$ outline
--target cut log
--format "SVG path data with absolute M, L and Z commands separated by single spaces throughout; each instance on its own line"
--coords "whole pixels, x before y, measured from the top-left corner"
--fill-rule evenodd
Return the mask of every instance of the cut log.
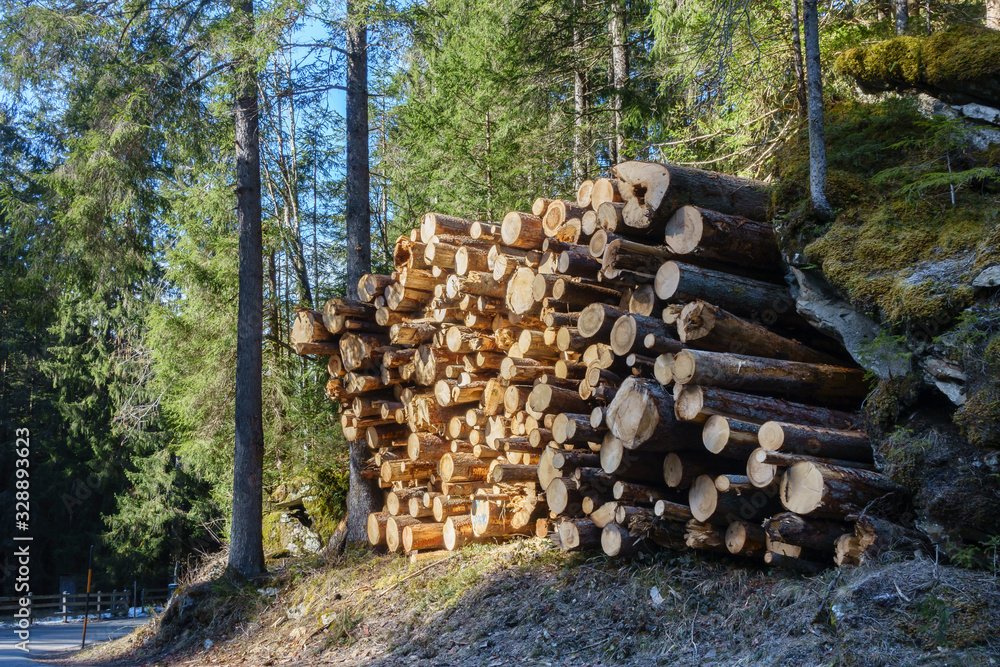
M 476 221 L 472 224 L 470 228 L 469 234 L 472 239 L 490 243 L 499 243 L 501 240 L 501 229 L 500 225 Z
M 602 530 L 601 537 L 601 547 L 605 554 L 611 557 L 615 557 L 626 556 L 641 550 L 641 536 L 635 535 L 631 535 L 628 530 L 615 523 L 606 524 Z
M 675 452 L 670 452 L 664 457 L 661 465 L 662 471 L 661 478 L 669 488 L 689 489 L 696 479 L 703 475 L 716 474 L 727 468 L 733 469 L 733 465 L 721 465 L 714 458 L 691 452 L 686 452 L 680 455 Z
M 434 236 L 447 235 L 468 236 L 474 221 L 452 216 L 429 212 L 422 217 L 419 231 L 421 243 L 429 243 Z
M 564 250 L 559 254 L 556 267 L 559 274 L 577 277 L 595 278 L 599 272 L 601 267 L 601 261 L 589 255 L 589 252 L 574 249 L 572 250 Z
M 594 181 L 591 193 L 591 199 L 590 204 L 593 209 L 598 210 L 607 203 L 620 203 L 622 200 L 617 180 L 608 178 L 601 178 Z
M 322 312 L 311 310 L 301 310 L 297 313 L 293 325 L 290 339 L 293 346 L 302 346 L 319 343 L 323 343 L 334 340 L 334 335 L 326 328 Z
M 851 428 L 861 421 L 859 415 L 832 409 L 795 403 L 782 399 L 758 396 L 717 388 L 688 385 L 683 387 L 676 400 L 675 415 L 682 421 L 703 423 L 710 416 L 715 414 L 734 417 L 746 421 L 760 423 L 773 420 L 795 423 L 840 428 Z
M 407 455 L 412 461 L 421 460 L 437 460 L 446 453 L 450 452 L 450 443 L 437 435 L 429 433 L 415 433 L 409 435 L 407 441 Z
M 625 356 L 631 353 L 646 353 L 647 349 L 645 343 L 646 337 L 650 335 L 669 338 L 674 332 L 663 323 L 661 319 L 639 315 L 629 314 L 618 318 L 612 328 L 610 335 L 610 343 L 613 351 L 620 356 Z
M 491 478 L 492 482 L 498 484 L 506 484 L 531 482 L 533 483 L 538 481 L 538 465 L 523 465 L 499 464 L 492 467 Z
M 727 215 L 712 210 L 689 205 L 685 205 L 676 210 L 666 223 L 665 232 L 665 243 L 675 253 L 756 268 L 766 267 L 781 272 L 782 259 L 773 228 L 769 223 L 756 221 L 737 215 Z
M 559 228 L 568 220 L 572 218 L 580 219 L 589 207 L 565 200 L 557 199 L 550 201 L 542 218 L 542 226 L 546 236 L 554 236 Z M 537 247 L 541 246 L 540 242 Z
M 536 215 L 512 211 L 505 216 L 501 225 L 501 237 L 503 244 L 515 248 L 529 249 L 540 248 L 545 236 L 541 218 Z
M 695 519 L 692 519 L 686 523 L 685 543 L 688 548 L 711 551 L 722 553 L 728 553 L 725 543 L 725 532 L 716 525 L 700 522 Z
M 872 503 L 890 495 L 894 496 L 893 501 L 897 504 L 906 497 L 905 490 L 892 483 L 889 478 L 879 473 L 857 469 L 837 468 L 802 461 L 790 467 L 781 478 L 780 495 L 782 505 L 787 509 L 803 516 L 842 517 L 854 513 L 859 513 Z
M 594 548 L 601 542 L 601 529 L 590 519 L 564 519 L 558 525 L 557 529 L 562 549 L 566 551 L 584 550 Z
M 654 506 L 654 512 L 655 516 L 671 521 L 682 522 L 687 522 L 693 518 L 690 508 L 686 505 L 666 500 L 658 500 Z
M 445 519 L 442 534 L 444 546 L 447 550 L 452 551 L 459 547 L 476 541 L 472 527 L 472 520 L 468 513 L 461 515 L 450 516 Z
M 539 384 L 533 388 L 528 398 L 528 406 L 536 412 L 543 413 L 547 412 L 552 413 L 566 412 L 573 413 L 582 413 L 590 409 L 587 402 L 580 398 L 578 394 L 572 391 L 555 387 L 551 385 Z
M 443 523 L 419 523 L 402 527 L 402 542 L 403 550 L 408 553 L 414 551 L 440 549 L 444 547 L 443 531 L 444 527 Z
M 472 507 L 470 511 L 473 534 L 477 537 L 484 538 L 499 537 L 518 534 L 523 535 L 534 535 L 534 523 L 526 523 L 522 526 L 516 526 L 518 511 L 514 506 L 509 505 L 506 498 L 495 499 L 488 496 L 478 495 L 472 498 Z
M 653 506 L 659 500 L 676 500 L 677 496 L 658 487 L 619 480 L 614 483 L 612 491 L 614 499 L 629 505 L 640 505 Z
M 468 454 L 455 454 L 450 452 L 442 456 L 436 467 L 443 482 L 453 482 L 486 481 L 490 462 Z
M 554 299 L 562 301 L 574 306 L 582 307 L 595 303 L 618 304 L 621 300 L 621 291 L 582 282 L 577 282 L 561 277 L 552 287 L 552 295 Z
M 626 449 L 635 449 L 651 439 L 666 439 L 672 435 L 676 423 L 673 407 L 673 398 L 658 382 L 632 376 L 623 382 L 606 412 L 606 419 L 610 430 L 622 443 Z
M 758 434 L 759 443 L 762 448 L 790 453 L 851 461 L 874 462 L 873 450 L 866 434 L 862 431 L 844 430 L 770 421 L 762 425 Z
M 657 271 L 654 284 L 657 297 L 668 302 L 687 302 L 703 299 L 733 313 L 768 326 L 775 325 L 796 330 L 809 330 L 806 321 L 797 314 L 788 287 L 674 261 L 665 261 Z
M 521 267 L 516 270 L 507 284 L 505 297 L 506 303 L 513 313 L 519 314 L 529 312 L 536 303 L 533 294 L 533 283 L 536 273 L 528 267 Z
M 418 525 L 422 523 L 419 519 L 416 519 L 407 515 L 408 516 L 392 516 L 387 520 L 385 529 L 387 546 L 390 552 L 399 552 L 402 546 L 402 532 L 405 527 L 413 525 Z
M 374 512 L 369 514 L 366 525 L 369 543 L 373 546 L 377 546 L 386 542 L 386 525 L 391 515 L 387 512 Z
M 428 480 L 435 470 L 437 466 L 435 462 L 431 461 L 392 460 L 383 462 L 380 468 L 380 474 L 383 482 L 403 482 L 415 480 Z
M 755 521 L 771 514 L 779 507 L 776 498 L 777 490 L 774 486 L 763 489 L 754 489 L 750 494 L 743 494 L 734 490 L 727 492 L 720 492 L 716 486 L 713 477 L 709 475 L 702 475 L 695 480 L 690 489 L 689 496 L 689 505 L 695 519 L 702 522 L 726 525 L 735 520 Z
M 719 352 L 727 352 L 794 361 L 827 364 L 840 364 L 839 360 L 827 354 L 815 350 L 792 339 L 778 335 L 761 324 L 743 319 L 705 301 L 698 300 L 684 306 L 677 321 L 677 330 L 680 341 L 691 347 Z
M 444 522 L 447 517 L 462 515 L 467 515 L 471 507 L 471 498 L 467 497 L 456 497 L 441 495 L 437 495 L 432 502 L 432 513 L 435 521 L 440 522 Z
M 786 512 L 775 515 L 764 522 L 764 529 L 769 540 L 810 550 L 817 553 L 828 554 L 834 551 L 837 542 L 841 535 L 850 531 L 849 525 L 845 522 L 813 518 L 807 519 L 792 512 Z
M 578 482 L 572 478 L 557 477 L 552 479 L 545 488 L 545 493 L 549 509 L 557 515 L 572 514 L 578 509 L 582 498 Z
M 577 443 L 600 442 L 606 429 L 592 427 L 589 414 L 571 413 L 560 413 L 555 418 L 552 428 L 553 439 L 559 444 L 570 442 Z
M 725 534 L 725 543 L 729 553 L 747 555 L 759 553 L 765 549 L 765 537 L 764 530 L 758 525 L 737 520 L 730 523 Z
M 358 285 L 358 293 L 360 301 L 370 303 L 379 295 L 393 282 L 391 276 L 372 274 L 364 274 L 360 279 Z
M 746 460 L 758 446 L 757 439 L 760 426 L 751 422 L 744 421 L 719 415 L 712 415 L 705 421 L 702 431 L 702 440 L 707 450 L 713 454 L 720 455 L 730 458 Z
M 611 333 L 617 320 L 628 314 L 620 309 L 603 303 L 592 303 L 584 308 L 578 317 L 577 328 L 579 335 L 594 342 L 610 342 Z
M 886 520 L 866 514 L 847 517 L 855 522 L 853 539 L 843 540 L 844 535 L 837 543 L 835 550 L 835 562 L 839 565 L 853 565 L 862 566 L 872 561 L 884 552 L 891 550 L 906 552 L 922 551 L 928 553 L 933 550 L 929 539 L 921 531 L 899 525 Z
M 709 386 L 744 391 L 777 393 L 804 398 L 835 399 L 859 399 L 868 395 L 870 389 L 863 370 L 822 364 L 787 361 L 727 353 L 685 349 L 675 353 L 672 369 L 673 378 L 676 383 Z
M 622 198 L 626 203 L 625 220 L 627 225 L 640 229 L 647 228 L 660 220 L 664 221 L 683 205 L 693 202 L 724 214 L 745 216 L 754 220 L 765 221 L 769 219 L 770 201 L 771 197 L 768 187 L 762 182 L 704 170 L 673 165 L 637 162 L 627 162 L 612 167 L 612 173 L 617 179 Z
M 602 230 L 609 232 L 614 232 L 624 226 L 623 215 L 623 211 L 625 204 L 621 202 L 603 202 L 597 209 L 597 222 L 601 229 L 595 232 L 595 236 Z M 608 239 L 604 235 L 599 243 L 597 257 L 603 256 L 603 249 L 606 245 Z
M 400 489 L 386 493 L 386 508 L 391 516 L 396 516 L 405 513 L 408 509 L 409 500 L 414 497 L 421 497 L 428 489 L 424 486 L 419 486 Z

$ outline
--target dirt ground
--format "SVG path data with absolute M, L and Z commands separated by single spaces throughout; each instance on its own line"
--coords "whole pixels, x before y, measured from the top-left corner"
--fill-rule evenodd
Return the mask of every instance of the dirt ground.
M 665 551 L 633 561 L 610 560 L 598 552 L 565 554 L 543 540 L 533 539 L 498 545 L 481 545 L 420 559 L 352 552 L 334 562 L 304 559 L 270 562 L 270 573 L 259 581 L 240 585 L 224 576 L 224 557 L 208 562 L 195 574 L 160 618 L 128 638 L 74 656 L 66 665 L 318 665 L 442 667 L 684 665 L 996 665 L 1000 659 L 1000 583 L 995 572 L 972 571 L 937 564 L 927 556 L 893 554 L 874 566 L 828 571 L 812 577 L 760 568 L 729 558 Z

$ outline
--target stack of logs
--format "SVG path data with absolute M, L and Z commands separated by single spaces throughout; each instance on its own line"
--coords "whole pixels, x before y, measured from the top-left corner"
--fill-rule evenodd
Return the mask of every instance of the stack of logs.
M 810 571 L 828 563 L 859 564 L 890 543 L 919 540 L 914 533 L 887 520 L 906 498 L 876 467 L 857 410 L 869 390 L 863 373 L 832 340 L 816 332 L 796 313 L 768 213 L 770 196 L 761 182 L 671 165 L 629 162 L 615 166 L 612 177 L 583 183 L 575 201 L 538 198 L 529 212 L 509 212 L 499 225 L 428 212 L 414 232 L 396 240 L 393 275 L 364 275 L 358 286 L 359 300 L 331 299 L 323 312 L 300 311 L 291 338 L 299 354 L 329 355 L 327 395 L 342 406 L 341 422 L 347 439 L 365 439 L 373 455 L 366 474 L 378 477 L 386 493 L 384 509 L 368 518 L 369 540 L 395 551 L 431 550 L 527 535 L 549 536 L 567 550 L 598 546 L 611 556 L 662 546 L 735 554 Z

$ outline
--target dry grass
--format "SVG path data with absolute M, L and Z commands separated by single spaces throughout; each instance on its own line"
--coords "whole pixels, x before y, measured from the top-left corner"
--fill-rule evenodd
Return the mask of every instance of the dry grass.
M 1000 586 L 992 575 L 934 565 L 929 559 L 889 560 L 873 567 L 827 572 L 812 578 L 744 566 L 738 561 L 667 552 L 632 562 L 613 561 L 595 553 L 564 554 L 538 539 L 493 546 L 471 546 L 446 556 L 412 563 L 406 558 L 351 552 L 335 563 L 303 559 L 272 564 L 267 579 L 240 586 L 224 578 L 221 559 L 205 564 L 185 588 L 187 603 L 175 602 L 161 621 L 131 638 L 89 652 L 75 664 L 182 665 L 208 664 L 397 666 L 602 665 L 856 665 L 995 664 L 1000 637 Z M 664 600 L 655 605 L 649 591 L 655 585 Z M 206 651 L 205 638 L 215 643 Z

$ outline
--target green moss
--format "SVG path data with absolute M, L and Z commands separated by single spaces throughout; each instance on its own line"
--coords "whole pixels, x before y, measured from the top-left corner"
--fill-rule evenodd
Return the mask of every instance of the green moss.
M 964 437 L 971 443 L 978 446 L 990 448 L 1000 448 L 1000 334 L 994 334 L 984 345 L 969 345 L 970 349 L 966 356 L 966 363 L 982 373 L 984 379 L 968 397 L 965 404 L 955 413 L 954 420 L 961 430 Z
M 284 546 L 281 540 L 282 536 L 281 523 L 282 512 L 271 512 L 264 515 L 262 522 L 263 540 L 263 547 L 266 554 L 271 555 L 280 554 L 286 551 Z
M 908 429 L 897 428 L 891 435 L 879 444 L 878 451 L 885 464 L 884 471 L 894 482 L 911 489 L 918 489 L 920 482 L 920 472 L 924 465 L 927 455 L 933 447 L 933 442 L 928 438 L 918 438 L 914 432 Z
M 820 221 L 809 216 L 808 149 L 806 128 L 782 147 L 774 164 L 780 180 L 774 194 L 776 210 L 787 212 L 778 227 L 784 247 L 804 254 L 807 261 L 821 266 L 828 280 L 861 309 L 884 321 L 907 324 L 945 321 L 969 305 L 975 296 L 969 283 L 974 273 L 1000 257 L 1000 217 L 994 195 L 983 187 L 973 187 L 973 171 L 1000 163 L 1000 150 L 971 153 L 957 143 L 961 130 L 944 120 L 927 120 L 920 116 L 911 101 L 896 99 L 876 104 L 840 103 L 827 112 L 828 162 L 828 197 L 836 212 L 833 221 Z M 945 155 L 962 155 L 963 171 L 950 172 Z M 955 188 L 955 205 L 947 179 L 954 174 L 970 176 Z
M 837 72 L 853 77 L 866 86 L 883 90 L 898 88 L 930 88 L 989 97 L 996 95 L 994 80 L 1000 75 L 1000 33 L 980 28 L 964 27 L 921 37 L 903 36 L 866 46 L 849 49 L 839 56 L 834 66 Z
M 917 399 L 920 386 L 920 378 L 914 375 L 889 380 L 880 381 L 865 401 L 864 410 L 867 431 L 874 439 L 886 433 L 893 428 L 901 412 L 915 403 Z
M 933 650 L 939 647 L 966 648 L 986 643 L 995 633 L 997 624 L 1000 620 L 994 606 L 981 593 L 946 589 L 939 589 L 913 605 L 912 613 L 900 623 L 902 629 L 926 650 Z

